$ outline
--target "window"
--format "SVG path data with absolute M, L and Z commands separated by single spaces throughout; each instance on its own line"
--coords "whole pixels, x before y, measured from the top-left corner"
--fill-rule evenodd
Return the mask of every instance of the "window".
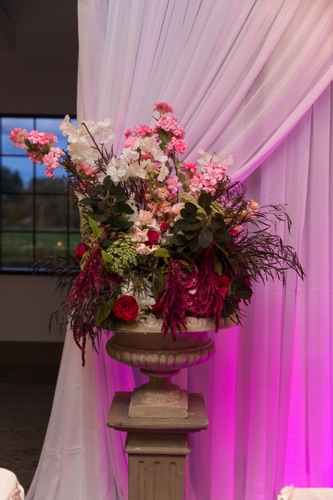
M 53 132 L 58 138 L 57 146 L 65 149 L 67 145 L 66 139 L 62 135 L 58 128 L 61 118 L 31 117 L 4 117 L 0 118 L 0 255 L 0 270 L 22 270 L 28 268 L 34 260 L 50 256 L 63 256 L 73 251 L 76 246 L 80 241 L 78 209 L 73 210 L 73 203 L 69 196 L 67 184 L 62 177 L 64 172 L 61 168 L 55 171 L 56 179 L 50 179 L 45 175 L 43 166 L 34 164 L 29 160 L 24 151 L 15 148 L 9 138 L 10 131 L 16 127 L 24 128 L 29 131 L 33 129 L 48 132 Z

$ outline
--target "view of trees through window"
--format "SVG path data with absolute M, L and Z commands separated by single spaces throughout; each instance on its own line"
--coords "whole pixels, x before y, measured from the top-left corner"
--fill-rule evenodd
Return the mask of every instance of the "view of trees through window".
M 79 226 L 79 217 L 77 208 L 73 209 L 73 204 L 68 195 L 68 186 L 62 177 L 64 173 L 60 168 L 55 171 L 56 179 L 50 179 L 44 175 L 44 166 L 34 164 L 29 160 L 24 151 L 15 148 L 9 138 L 10 131 L 16 127 L 24 128 L 29 131 L 33 129 L 48 132 L 53 132 L 59 139 L 57 146 L 66 149 L 66 140 L 61 134 L 58 128 L 61 118 L 29 117 L 0 117 L 0 216 L 0 270 L 29 268 L 33 261 L 49 256 L 66 255 L 75 248 L 80 241 Z

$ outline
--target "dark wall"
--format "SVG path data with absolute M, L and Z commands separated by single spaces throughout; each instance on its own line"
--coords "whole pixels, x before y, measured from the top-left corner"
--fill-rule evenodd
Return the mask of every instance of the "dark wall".
M 0 113 L 12 114 L 76 114 L 77 61 L 78 57 L 77 12 L 77 0 L 0 0 L 0 66 L 1 70 L 0 87 Z
M 0 114 L 28 114 L 55 115 L 76 114 L 77 61 L 78 57 L 77 14 L 77 0 L 0 0 Z M 48 317 L 60 300 L 59 294 L 54 294 L 55 282 L 43 277 L 24 275 L 10 275 L 0 274 L 0 341 L 58 342 L 60 339 L 56 332 L 51 336 L 48 332 Z

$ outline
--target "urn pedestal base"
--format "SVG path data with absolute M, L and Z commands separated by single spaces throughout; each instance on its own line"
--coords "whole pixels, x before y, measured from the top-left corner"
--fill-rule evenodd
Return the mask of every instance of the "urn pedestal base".
M 114 397 L 107 419 L 107 426 L 128 433 L 125 446 L 125 451 L 129 456 L 128 484 L 129 488 L 128 500 L 184 500 L 185 457 L 190 453 L 188 434 L 208 428 L 208 421 L 202 394 L 188 394 L 188 418 L 159 418 L 129 417 L 129 411 L 130 401 L 132 393 L 124 392 L 117 392 Z
M 188 418 L 188 392 L 170 381 L 171 377 L 180 372 L 178 370 L 168 373 L 157 373 L 141 369 L 141 372 L 148 376 L 151 380 L 146 384 L 144 384 L 134 390 L 131 397 L 129 408 L 129 417 L 162 418 Z

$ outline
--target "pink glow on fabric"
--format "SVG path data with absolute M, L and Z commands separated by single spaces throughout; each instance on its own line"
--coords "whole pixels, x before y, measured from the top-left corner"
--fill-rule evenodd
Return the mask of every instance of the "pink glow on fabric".
M 198 0 L 79 0 L 79 40 L 78 119 L 113 118 L 117 134 L 115 152 L 123 140 L 123 132 L 139 123 L 148 123 L 152 104 L 159 101 L 169 102 L 186 133 L 190 162 L 200 148 L 234 155 L 231 177 L 246 181 L 249 196 L 261 203 L 285 203 L 293 222 L 291 235 L 279 227 L 285 241 L 296 248 L 307 275 L 303 283 L 288 273 L 286 288 L 279 283 L 256 286 L 251 306 L 247 308 L 242 327 L 222 330 L 215 337 L 217 352 L 214 358 L 177 376 L 182 386 L 187 383 L 190 391 L 204 393 L 210 424 L 207 431 L 190 435 L 191 453 L 187 465 L 186 500 L 274 500 L 283 486 L 290 484 L 301 487 L 333 487 L 333 414 L 332 326 L 333 294 L 332 235 L 333 205 L 332 147 L 333 71 L 333 3 L 329 0 L 276 0 L 272 1 Z M 123 448 L 124 434 L 105 428 L 105 419 L 115 391 L 132 389 L 144 377 L 107 357 L 102 344 L 100 357 L 89 354 L 84 370 L 80 364 L 80 354 L 69 337 L 66 341 L 51 418 L 41 458 L 28 500 L 92 500 L 127 500 L 127 463 Z

